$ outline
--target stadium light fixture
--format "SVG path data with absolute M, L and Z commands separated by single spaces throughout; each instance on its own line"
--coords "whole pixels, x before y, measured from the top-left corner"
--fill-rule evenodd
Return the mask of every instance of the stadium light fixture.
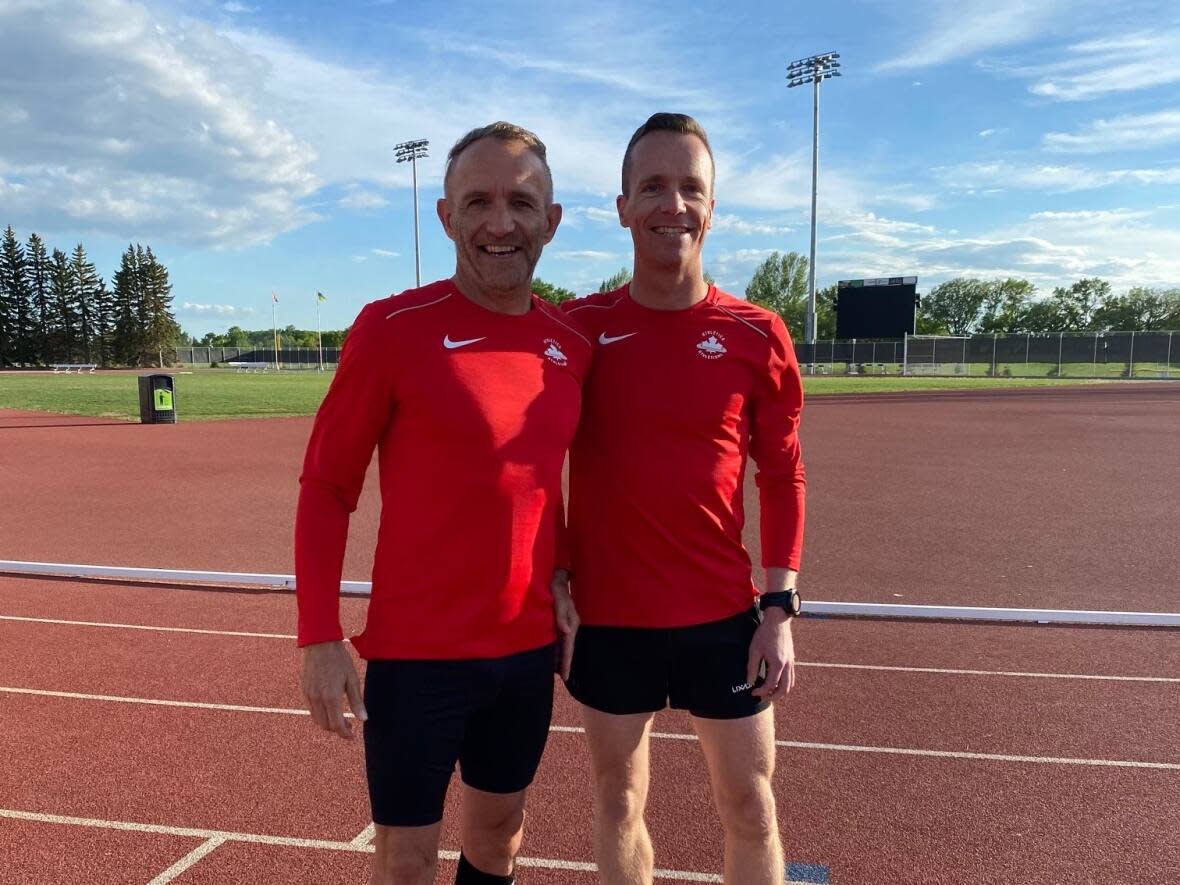
M 809 267 L 808 302 L 805 324 L 805 337 L 808 345 L 814 349 L 816 338 L 816 313 L 815 280 L 817 208 L 819 105 L 820 84 L 825 80 L 841 76 L 838 52 L 831 52 L 789 62 L 787 70 L 788 89 L 808 84 L 813 84 L 813 151 L 812 174 L 810 249 Z
M 395 157 L 397 163 L 410 162 L 412 170 L 413 186 L 413 204 L 416 280 L 416 286 L 421 287 L 418 198 L 416 170 L 416 160 L 422 158 L 426 158 L 429 142 L 425 139 L 418 139 L 405 142 L 395 145 Z

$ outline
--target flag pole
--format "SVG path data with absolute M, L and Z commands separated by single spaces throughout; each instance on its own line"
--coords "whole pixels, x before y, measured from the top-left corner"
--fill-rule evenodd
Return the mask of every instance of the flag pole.
M 277 329 L 277 309 L 278 297 L 276 292 L 272 291 L 272 325 L 275 366 L 277 372 L 280 368 L 279 359 L 279 341 Z
M 320 317 L 320 305 L 323 299 L 321 293 L 317 292 L 316 303 L 316 308 L 317 340 L 319 356 L 319 371 L 324 372 L 323 361 L 322 336 Z

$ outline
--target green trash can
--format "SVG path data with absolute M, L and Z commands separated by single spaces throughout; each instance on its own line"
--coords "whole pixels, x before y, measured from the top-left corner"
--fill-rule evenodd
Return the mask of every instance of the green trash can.
M 139 375 L 139 397 L 141 424 L 173 424 L 177 423 L 175 384 L 173 376 L 166 374 Z

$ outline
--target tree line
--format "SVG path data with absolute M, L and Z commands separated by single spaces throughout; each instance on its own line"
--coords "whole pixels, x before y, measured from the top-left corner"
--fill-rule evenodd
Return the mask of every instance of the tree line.
M 191 345 L 201 347 L 231 347 L 241 349 L 252 348 L 270 350 L 275 346 L 274 329 L 252 330 L 245 330 L 236 325 L 229 327 L 225 333 L 208 333 L 199 339 L 193 337 L 189 339 Z M 315 348 L 319 346 L 320 341 L 315 330 L 300 330 L 292 324 L 278 330 L 281 347 Z M 321 334 L 323 347 L 341 347 L 345 334 L 345 330 L 323 330 Z
M 1016 278 L 985 280 L 959 277 L 937 285 L 920 299 L 916 328 L 917 333 L 965 336 L 975 334 L 1028 334 L 1039 335 L 1076 332 L 1180 330 L 1180 289 L 1133 288 L 1123 295 L 1114 294 L 1108 281 L 1086 277 L 1068 286 L 1056 287 L 1046 296 L 1039 296 L 1036 286 L 1027 280 Z M 745 291 L 747 299 L 781 315 L 795 341 L 803 338 L 807 300 L 808 258 L 795 252 L 773 253 L 759 265 Z M 817 338 L 834 338 L 836 333 L 835 307 L 837 287 L 833 285 L 816 291 Z
M 172 295 L 168 272 L 149 246 L 129 245 L 109 288 L 79 242 L 70 254 L 56 248 L 51 250 L 35 232 L 22 244 L 9 224 L 0 243 L 0 366 L 42 366 L 54 364 L 93 364 L 101 366 L 143 366 L 170 361 L 181 332 L 172 312 Z

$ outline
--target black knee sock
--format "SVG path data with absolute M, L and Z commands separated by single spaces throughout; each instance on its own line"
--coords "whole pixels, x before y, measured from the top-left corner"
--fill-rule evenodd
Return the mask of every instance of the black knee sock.
M 454 885 L 513 885 L 515 880 L 513 875 L 502 876 L 481 872 L 470 863 L 461 852 Z

